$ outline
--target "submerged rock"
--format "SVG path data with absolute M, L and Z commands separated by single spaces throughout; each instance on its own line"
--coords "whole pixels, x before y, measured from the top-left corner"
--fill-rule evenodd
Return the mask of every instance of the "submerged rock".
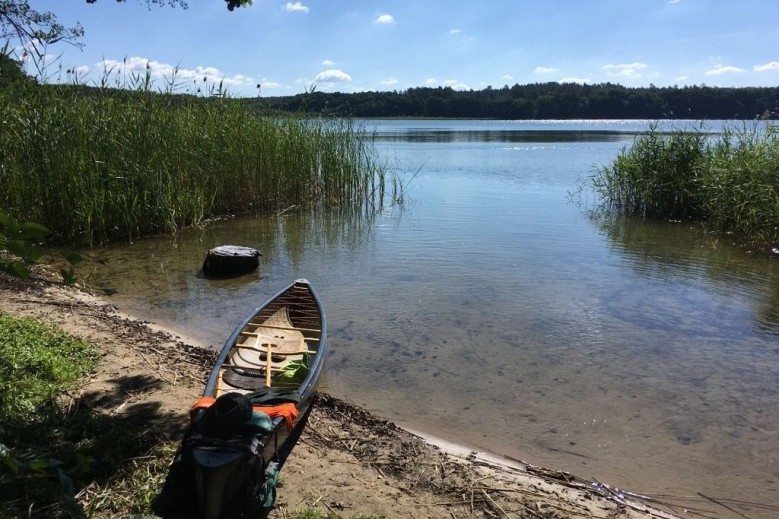
M 231 245 L 224 245 L 209 250 L 203 265 L 202 270 L 205 277 L 210 278 L 222 278 L 239 276 L 253 271 L 257 269 L 259 265 L 259 258 L 262 254 L 258 250 L 247 247 Z

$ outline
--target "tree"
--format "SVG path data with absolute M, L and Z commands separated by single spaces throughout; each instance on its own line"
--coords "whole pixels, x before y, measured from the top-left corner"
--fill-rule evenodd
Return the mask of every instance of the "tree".
M 17 39 L 24 47 L 33 42 L 39 42 L 43 44 L 51 44 L 63 41 L 73 44 L 78 45 L 77 40 L 83 36 L 84 32 L 79 23 L 72 27 L 65 27 L 57 21 L 56 16 L 51 12 L 40 12 L 31 8 L 27 0 L 0 0 L 0 39 L 10 40 Z M 25 49 L 29 51 L 33 49 Z
M 5 40 L 6 44 L 5 49 L 7 54 L 9 42 L 16 42 L 21 48 L 22 60 L 30 56 L 37 66 L 43 65 L 47 46 L 60 42 L 64 42 L 81 47 L 79 40 L 84 34 L 84 28 L 78 23 L 72 27 L 66 27 L 57 21 L 56 15 L 50 11 L 42 12 L 32 9 L 28 0 L 0 0 L 0 40 Z M 155 5 L 188 8 L 188 2 L 184 0 L 137 0 L 151 7 Z M 233 11 L 236 7 L 251 6 L 252 0 L 225 0 L 228 10 Z M 86 0 L 90 5 L 98 0 Z M 127 0 L 117 0 L 117 2 L 124 2 Z
M 9 85 L 16 83 L 29 83 L 33 81 L 32 78 L 25 73 L 21 63 L 10 56 L 6 48 L 2 48 L 0 51 L 0 89 L 7 87 Z
M 151 7 L 153 5 L 158 5 L 163 6 L 165 5 L 173 7 L 180 7 L 184 9 L 188 8 L 188 4 L 187 0 L 139 0 Z M 252 0 L 225 0 L 228 10 L 232 11 L 237 7 L 242 7 L 252 5 Z M 90 4 L 98 2 L 96 0 L 85 0 Z M 127 0 L 115 0 L 118 2 L 124 2 Z

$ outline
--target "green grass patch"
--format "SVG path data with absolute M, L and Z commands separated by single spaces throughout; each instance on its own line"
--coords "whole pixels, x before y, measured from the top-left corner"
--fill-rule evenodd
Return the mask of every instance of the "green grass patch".
M 83 500 L 84 509 L 91 517 L 125 517 L 128 513 L 140 517 L 151 514 L 151 505 L 163 487 L 171 462 L 179 445 L 179 441 L 168 440 L 151 446 L 150 450 L 143 455 L 127 461 L 123 464 L 122 469 L 118 471 L 100 487 L 95 487 Z
M 726 130 L 723 134 L 712 135 L 702 130 L 662 132 L 656 125 L 649 132 L 639 135 L 631 147 L 623 149 L 611 165 L 599 169 L 591 181 L 607 212 L 622 215 L 637 215 L 650 218 L 689 219 L 704 221 L 714 230 L 736 234 L 739 240 L 749 245 L 765 247 L 779 243 L 779 129 L 770 122 L 739 130 Z
M 99 353 L 87 343 L 30 318 L 0 317 L 0 394 L 4 395 L 0 401 L 0 501 L 5 503 L 0 517 L 23 517 L 55 508 L 65 513 L 77 513 L 74 482 L 66 469 L 68 457 L 74 466 L 84 461 L 73 447 L 87 440 L 78 432 L 61 430 L 63 413 L 55 401 L 56 397 L 77 383 L 96 363 Z M 69 436 L 71 441 L 62 442 Z
M 0 434 L 5 433 L 9 424 L 27 423 L 36 419 L 36 412 L 40 406 L 70 387 L 95 365 L 98 354 L 96 350 L 85 342 L 70 336 L 61 331 L 45 325 L 31 318 L 18 318 L 0 315 L 0 394 L 4 395 L 0 402 Z
M 342 516 L 332 511 L 323 509 L 316 507 L 307 507 L 294 510 L 290 515 L 290 519 L 340 519 Z M 349 516 L 353 519 L 381 519 L 382 516 L 371 514 L 357 514 Z

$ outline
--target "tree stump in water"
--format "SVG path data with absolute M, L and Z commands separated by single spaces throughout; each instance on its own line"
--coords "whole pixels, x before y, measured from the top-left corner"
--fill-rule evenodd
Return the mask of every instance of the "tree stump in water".
M 259 265 L 260 252 L 253 248 L 230 245 L 224 245 L 209 250 L 206 258 L 203 264 L 202 270 L 205 277 L 210 278 L 222 278 L 238 276 L 249 273 L 257 269 Z

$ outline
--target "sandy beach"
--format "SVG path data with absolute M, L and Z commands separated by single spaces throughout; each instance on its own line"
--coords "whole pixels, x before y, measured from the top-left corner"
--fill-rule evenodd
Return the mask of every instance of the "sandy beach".
M 546 518 L 674 518 L 682 509 L 680 505 L 620 491 L 554 468 L 533 466 L 518 460 L 502 458 L 413 433 L 344 400 L 321 394 L 301 439 L 282 470 L 283 481 L 272 517 L 288 517 L 292 510 L 314 506 L 342 518 L 371 514 L 386 518 L 519 517 Z M 104 352 L 98 367 L 70 399 L 118 419 L 131 418 L 147 422 L 149 433 L 162 440 L 179 438 L 186 424 L 188 409 L 200 393 L 214 359 L 214 352 L 152 323 L 139 321 L 86 291 L 38 278 L 26 283 L 0 275 L 0 314 L 35 317 L 91 342 Z M 714 503 L 698 504 L 712 518 L 727 510 Z M 89 501 L 91 492 L 87 487 L 78 494 L 83 503 Z M 124 517 L 115 511 L 101 516 Z

